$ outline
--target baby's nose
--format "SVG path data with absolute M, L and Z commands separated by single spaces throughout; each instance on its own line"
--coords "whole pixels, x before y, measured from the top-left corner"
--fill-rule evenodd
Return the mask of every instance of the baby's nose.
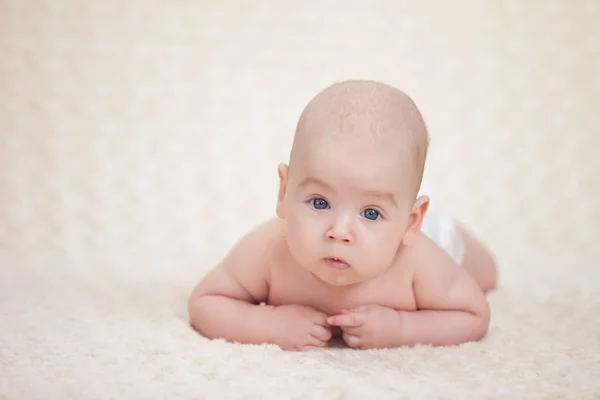
M 340 217 L 336 222 L 329 230 L 327 233 L 327 238 L 330 240 L 334 240 L 349 244 L 354 240 L 350 231 L 350 218 L 346 217 Z
M 328 238 L 332 240 L 336 240 L 341 241 L 345 243 L 351 243 L 351 236 L 344 232 L 342 232 L 333 231 L 329 233 Z

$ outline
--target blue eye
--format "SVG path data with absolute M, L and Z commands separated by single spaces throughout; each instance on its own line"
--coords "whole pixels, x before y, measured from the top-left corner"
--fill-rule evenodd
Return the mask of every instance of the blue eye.
M 314 208 L 318 210 L 323 210 L 329 208 L 329 204 L 328 203 L 325 199 L 321 198 L 314 198 L 310 200 L 310 202 L 313 207 Z
M 380 212 L 374 209 L 370 208 L 368 209 L 366 209 L 363 213 L 364 217 L 370 220 L 377 220 L 380 216 Z

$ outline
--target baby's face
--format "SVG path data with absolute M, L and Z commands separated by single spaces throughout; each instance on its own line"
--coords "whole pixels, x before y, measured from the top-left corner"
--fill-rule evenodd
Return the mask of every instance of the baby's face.
M 280 216 L 285 218 L 288 245 L 293 256 L 300 265 L 325 282 L 338 286 L 364 282 L 384 273 L 394 260 L 408 226 L 414 201 L 412 171 L 406 171 L 394 156 L 372 146 L 354 145 L 341 145 L 325 141 L 307 151 L 299 161 L 293 165 L 289 176 L 284 180 L 285 194 L 280 201 Z

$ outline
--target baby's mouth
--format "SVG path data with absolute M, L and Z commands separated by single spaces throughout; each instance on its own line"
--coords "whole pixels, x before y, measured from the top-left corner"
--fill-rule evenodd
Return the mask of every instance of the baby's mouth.
M 349 268 L 349 265 L 343 260 L 339 258 L 335 257 L 327 257 L 329 258 L 325 258 L 325 263 L 330 267 L 335 269 L 342 270 Z

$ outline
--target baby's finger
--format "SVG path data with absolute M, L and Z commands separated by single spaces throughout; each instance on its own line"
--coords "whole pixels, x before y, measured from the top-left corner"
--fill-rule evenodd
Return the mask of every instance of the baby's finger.
M 348 333 L 344 333 L 343 335 L 343 339 L 345 343 L 349 346 L 353 348 L 357 348 L 360 344 L 360 338 L 357 336 Z
M 328 317 L 327 322 L 331 325 L 346 327 L 348 326 L 355 327 L 361 326 L 364 322 L 365 318 L 365 314 L 361 313 L 347 313 L 349 314 L 344 314 Z
M 365 329 L 364 328 L 363 326 L 353 327 L 355 326 L 343 326 L 342 328 L 341 326 L 342 332 L 343 333 L 345 333 L 356 336 L 361 336 L 361 332 Z
M 313 319 L 312 317 L 312 320 L 314 323 L 327 328 L 329 327 L 327 314 L 322 313 L 317 313 Z
M 320 340 L 327 342 L 331 339 L 332 335 L 331 330 L 322 326 L 318 325 L 315 325 L 312 330 L 311 333 L 312 336 Z

